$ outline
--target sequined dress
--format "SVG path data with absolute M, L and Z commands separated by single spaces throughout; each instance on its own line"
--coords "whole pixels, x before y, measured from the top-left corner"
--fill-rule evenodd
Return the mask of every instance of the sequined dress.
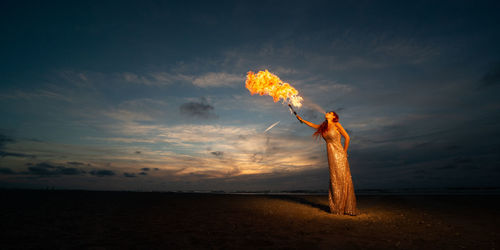
M 327 131 L 322 135 L 326 143 L 330 175 L 329 188 L 329 205 L 331 213 L 338 214 L 356 215 L 356 199 L 349 166 L 349 163 L 343 147 L 341 143 L 341 135 L 335 126 Z

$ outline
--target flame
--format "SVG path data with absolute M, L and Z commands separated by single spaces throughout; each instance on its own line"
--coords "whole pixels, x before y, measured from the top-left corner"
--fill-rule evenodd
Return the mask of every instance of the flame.
M 247 74 L 246 84 L 246 88 L 250 91 L 252 95 L 257 93 L 261 95 L 268 95 L 273 97 L 274 103 L 282 99 L 292 105 L 299 108 L 303 105 L 302 104 L 303 98 L 297 94 L 300 94 L 297 90 L 287 83 L 281 81 L 278 76 L 271 73 L 267 70 L 263 71 L 260 71 L 256 74 L 250 70 Z

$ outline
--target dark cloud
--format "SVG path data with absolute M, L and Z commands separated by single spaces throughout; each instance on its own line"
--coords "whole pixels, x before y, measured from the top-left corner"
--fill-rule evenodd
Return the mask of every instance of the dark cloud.
M 69 162 L 66 162 L 67 164 L 72 165 L 78 166 L 83 165 L 85 165 L 85 163 L 73 161 Z
M 124 175 L 126 177 L 132 178 L 137 176 L 133 173 L 129 173 L 125 172 Z
M 9 168 L 0 168 L 0 174 L 8 175 L 12 174 L 16 174 L 16 172 L 15 172 Z
M 15 142 L 16 141 L 12 138 L 8 136 L 1 134 L 0 135 L 0 158 L 8 157 L 12 157 L 31 158 L 35 158 L 35 156 L 33 155 L 26 154 L 20 153 L 16 153 L 4 151 L 5 146 L 6 144 Z
M 75 168 L 70 168 L 64 167 L 59 169 L 59 173 L 63 175 L 77 175 L 81 174 L 86 173 L 85 171 Z
M 204 119 L 210 119 L 217 118 L 217 116 L 214 112 L 213 114 L 214 108 L 212 105 L 208 104 L 207 100 L 205 98 L 201 98 L 200 102 L 188 102 L 181 105 L 180 108 L 181 114 L 183 114 L 192 117 Z
M 110 170 L 93 170 L 89 172 L 91 173 L 89 174 L 100 177 L 109 176 L 114 176 L 115 174 L 116 173 Z
M 497 62 L 492 65 L 485 75 L 483 75 L 480 81 L 481 85 L 483 86 L 500 85 L 500 62 Z
M 20 153 L 14 153 L 10 152 L 0 151 L 0 156 L 1 158 L 6 157 L 13 157 L 30 158 L 37 158 L 33 155 L 26 154 Z
M 0 149 L 3 148 L 3 147 L 5 144 L 14 142 L 15 141 L 11 138 L 5 135 L 1 134 L 0 135 Z
M 256 152 L 258 153 L 254 153 L 250 158 L 252 162 L 261 162 L 264 158 L 264 156 L 262 152 Z
M 140 172 L 139 175 L 143 175 L 144 176 L 148 174 L 145 172 Z
M 153 170 L 158 171 L 160 169 L 158 168 L 153 168 Z
M 46 162 L 42 162 L 42 163 L 33 164 L 29 163 L 27 165 L 29 166 L 27 172 L 24 172 L 27 174 L 45 176 L 71 175 L 77 175 L 86 173 L 86 172 L 80 169 L 67 167 L 63 166 L 54 165 Z
M 220 151 L 214 151 L 212 152 L 211 153 L 211 154 L 217 157 L 218 157 L 222 158 L 224 154 L 224 152 Z
M 459 169 L 476 169 L 477 167 L 475 164 L 474 159 L 473 159 L 469 157 L 460 156 L 453 159 L 452 160 L 449 164 L 439 167 L 436 168 L 442 170 Z
M 151 169 L 149 168 L 141 168 L 142 171 L 149 171 Z
M 141 151 L 135 151 L 135 154 L 141 154 Z
M 374 183 L 384 183 L 385 187 L 394 186 L 402 187 L 415 185 L 428 186 L 457 186 L 462 185 L 467 186 L 495 185 L 493 179 L 498 178 L 498 174 L 492 172 L 500 158 L 498 152 L 498 130 L 492 126 L 482 126 L 480 122 L 474 121 L 450 129 L 436 130 L 428 133 L 415 132 L 422 123 L 418 123 L 407 125 L 383 127 L 379 130 L 372 130 L 371 134 L 364 133 L 354 136 L 351 142 L 350 157 L 351 169 L 353 176 L 358 178 L 357 185 L 361 187 L 369 187 Z M 413 176 L 406 173 L 411 169 L 420 170 Z M 481 129 L 470 130 L 472 127 Z

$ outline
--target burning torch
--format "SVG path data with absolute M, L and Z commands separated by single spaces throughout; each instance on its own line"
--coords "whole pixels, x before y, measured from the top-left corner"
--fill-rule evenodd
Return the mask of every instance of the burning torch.
M 288 104 L 288 108 L 289 107 L 291 112 L 297 117 L 297 113 L 296 112 L 293 108 L 291 104 Z M 299 123 L 304 123 L 299 119 L 297 119 L 301 122 Z
M 292 105 L 296 107 L 301 107 L 303 99 L 299 94 L 297 90 L 289 84 L 284 82 L 277 76 L 271 73 L 267 70 L 263 71 L 260 71 L 256 74 L 250 70 L 247 74 L 247 78 L 245 83 L 246 87 L 250 92 L 252 94 L 268 95 L 273 97 L 274 102 L 281 100 L 285 101 L 289 103 L 288 105 L 292 113 L 298 118 L 297 114 L 293 108 Z M 303 123 L 300 119 L 298 120 Z

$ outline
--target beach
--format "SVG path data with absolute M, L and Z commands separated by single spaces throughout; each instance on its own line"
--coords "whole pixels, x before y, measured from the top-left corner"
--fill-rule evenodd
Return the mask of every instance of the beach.
M 498 249 L 500 245 L 499 212 L 500 204 L 498 195 L 357 195 L 359 216 L 341 216 L 328 213 L 327 195 L 205 194 L 189 193 L 133 192 L 75 191 L 17 190 L 1 190 L 1 232 L 0 241 L 2 249 L 167 249 L 362 249 Z

